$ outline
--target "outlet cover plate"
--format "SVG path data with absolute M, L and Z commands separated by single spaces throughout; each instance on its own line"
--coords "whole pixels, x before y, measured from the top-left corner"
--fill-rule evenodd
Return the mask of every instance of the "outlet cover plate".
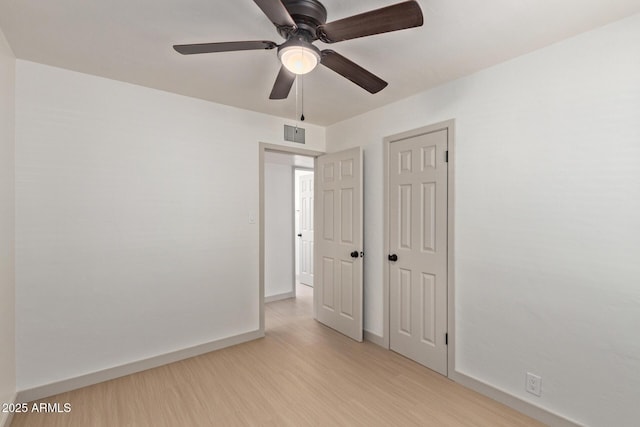
M 527 372 L 526 377 L 525 383 L 525 387 L 526 391 L 537 396 L 541 396 L 541 377 L 537 375 Z

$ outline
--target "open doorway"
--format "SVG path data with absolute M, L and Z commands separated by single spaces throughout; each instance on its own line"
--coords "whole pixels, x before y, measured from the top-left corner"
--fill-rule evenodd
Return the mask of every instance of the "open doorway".
M 313 318 L 326 325 L 358 341 L 362 341 L 363 333 L 363 196 L 362 188 L 363 174 L 363 151 L 358 147 L 330 154 L 292 147 L 285 147 L 261 143 L 259 149 L 259 189 L 260 193 L 259 262 L 259 309 L 260 333 L 265 334 L 265 303 L 271 300 L 275 305 L 284 302 L 265 298 L 266 283 L 270 280 L 267 272 L 278 264 L 283 263 L 295 264 L 295 256 L 277 251 L 267 256 L 269 240 L 275 238 L 282 242 L 291 241 L 289 248 L 295 248 L 294 227 L 289 228 L 289 234 L 283 227 L 283 233 L 273 237 L 266 236 L 271 230 L 269 215 L 264 212 L 270 203 L 267 188 L 269 164 L 276 154 L 291 154 L 314 159 L 314 192 L 317 196 L 314 201 L 314 233 L 313 256 L 315 265 L 314 273 L 312 293 L 313 297 Z M 291 278 L 286 282 L 295 284 L 295 272 L 291 267 Z M 298 298 L 289 298 L 281 291 L 282 298 L 295 303 Z M 277 189 L 290 188 L 294 185 L 281 184 Z M 296 287 L 285 290 L 295 296 Z M 269 303 L 269 312 L 273 314 L 273 306 Z
M 296 297 L 296 252 L 301 253 L 300 230 L 300 218 L 296 211 L 296 169 L 313 172 L 315 158 L 322 153 L 310 150 L 264 144 L 260 145 L 260 297 L 260 330 L 265 331 L 265 303 Z M 313 260 L 313 242 L 307 248 L 309 259 Z M 305 286 L 304 292 L 313 294 L 313 288 Z M 313 200 L 308 200 L 308 206 L 313 211 Z
M 308 210 L 313 210 L 313 174 L 314 158 L 288 153 L 267 151 L 264 158 L 264 217 L 265 225 L 264 232 L 265 244 L 264 248 L 265 264 L 265 302 L 271 302 L 296 296 L 296 283 L 300 279 L 307 285 L 312 285 L 312 263 L 313 249 L 312 216 Z

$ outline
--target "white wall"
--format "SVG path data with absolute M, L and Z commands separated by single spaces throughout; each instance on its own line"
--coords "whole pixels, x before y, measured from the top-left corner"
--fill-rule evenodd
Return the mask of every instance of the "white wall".
M 15 72 L 16 60 L 0 28 L 0 404 L 13 401 L 16 389 L 15 336 L 15 317 L 14 246 L 14 125 L 15 103 Z M 3 425 L 7 414 L 0 413 L 0 425 Z
M 358 145 L 365 147 L 365 195 L 366 269 L 366 330 L 382 334 L 382 263 L 370 261 L 386 256 L 382 243 L 382 137 L 452 118 L 456 120 L 455 198 L 456 370 L 542 407 L 590 426 L 637 426 L 640 415 L 638 400 L 640 383 L 640 179 L 640 14 L 629 18 L 532 53 L 328 128 L 327 147 L 330 152 Z M 523 391 L 526 371 L 542 375 L 543 395 L 539 399 Z
M 279 163 L 265 163 L 264 175 L 265 196 L 265 297 L 284 294 L 294 291 L 294 255 L 293 251 L 294 237 L 293 223 L 294 219 L 293 190 L 293 166 Z
M 22 390 L 258 329 L 258 222 L 249 225 L 249 214 L 258 215 L 258 142 L 283 143 L 283 119 L 19 60 L 17 64 L 16 111 L 16 309 L 18 389 Z M 324 150 L 324 129 L 307 125 L 307 147 Z

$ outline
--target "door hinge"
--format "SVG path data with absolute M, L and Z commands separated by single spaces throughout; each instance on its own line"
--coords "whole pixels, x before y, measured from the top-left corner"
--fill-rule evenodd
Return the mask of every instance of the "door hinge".
M 445 333 L 445 345 L 448 345 L 448 333 Z
M 445 162 L 449 162 L 449 151 L 447 151 L 449 150 L 445 151 Z

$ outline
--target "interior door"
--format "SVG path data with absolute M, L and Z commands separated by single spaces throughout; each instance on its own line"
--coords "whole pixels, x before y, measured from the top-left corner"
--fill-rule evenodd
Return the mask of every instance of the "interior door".
M 360 147 L 337 153 L 329 154 L 318 157 L 316 165 L 315 243 L 316 251 L 314 300 L 317 320 L 357 341 L 362 341 L 363 333 L 363 196 L 362 188 L 363 156 Z
M 299 233 L 300 243 L 299 247 L 300 271 L 300 282 L 309 286 L 313 286 L 313 266 L 314 262 L 313 257 L 314 232 L 313 227 L 314 188 L 314 176 L 312 172 L 299 176 L 300 202 L 300 229 Z
M 447 376 L 447 347 L 446 343 L 447 323 L 447 168 L 446 156 L 447 146 L 447 129 L 420 135 L 389 143 L 389 234 L 390 348 L 442 374 Z

